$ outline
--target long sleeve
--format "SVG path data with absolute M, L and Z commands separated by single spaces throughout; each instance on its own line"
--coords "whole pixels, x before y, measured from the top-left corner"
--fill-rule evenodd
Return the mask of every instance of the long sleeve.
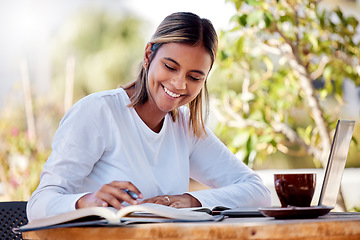
M 84 194 L 97 191 L 105 184 L 115 181 L 130 181 L 143 193 L 144 199 L 167 194 L 180 194 L 188 191 L 189 181 L 189 163 L 187 143 L 183 126 L 177 122 L 173 122 L 170 115 L 166 116 L 160 133 L 152 132 L 137 114 L 134 108 L 129 108 L 130 101 L 125 91 L 121 88 L 92 94 L 76 103 L 63 118 L 53 140 L 52 153 L 47 161 L 41 174 L 40 183 L 28 202 L 27 213 L 30 221 L 36 219 L 56 215 L 74 210 L 76 201 Z
M 231 151 L 207 128 L 208 136 L 204 139 L 196 141 L 190 157 L 190 176 L 196 180 L 207 185 L 213 189 L 203 190 L 189 193 L 201 202 L 203 206 L 213 207 L 221 205 L 233 208 L 238 207 L 250 207 L 271 206 L 271 200 L 270 192 L 266 187 L 258 175 L 241 161 L 237 159 Z
M 52 147 L 52 153 L 45 165 L 40 178 L 40 184 L 28 202 L 27 208 L 28 218 L 31 219 L 44 217 L 74 210 L 76 201 L 86 193 L 78 191 L 87 175 L 91 172 L 95 163 L 105 151 L 104 141 L 101 132 L 104 132 L 104 124 L 101 125 L 101 117 L 96 117 L 104 114 L 97 103 L 93 100 L 92 104 L 82 106 L 82 101 L 73 106 L 69 112 L 63 118 L 53 140 Z
M 262 206 L 269 205 L 269 193 L 257 175 L 238 159 L 209 131 L 207 139 L 199 139 L 188 133 L 186 126 L 186 122 L 172 121 L 171 116 L 167 115 L 164 120 L 163 127 L 159 133 L 153 132 L 142 120 L 137 114 L 134 108 L 127 107 L 130 101 L 126 93 L 122 88 L 98 93 L 92 94 L 76 103 L 63 118 L 53 140 L 52 153 L 44 166 L 39 185 L 28 201 L 27 212 L 30 221 L 36 219 L 55 215 L 75 210 L 75 204 L 78 199 L 85 194 L 98 191 L 103 185 L 115 181 L 130 181 L 142 192 L 144 199 L 162 195 L 173 195 L 185 193 L 188 189 L 190 175 L 195 179 L 213 188 L 220 188 L 191 193 L 205 206 L 225 205 L 230 207 L 241 206 Z

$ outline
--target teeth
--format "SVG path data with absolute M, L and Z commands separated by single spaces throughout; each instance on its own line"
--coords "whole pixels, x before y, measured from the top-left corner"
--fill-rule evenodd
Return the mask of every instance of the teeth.
M 168 89 L 164 86 L 164 89 L 166 93 L 172 97 L 176 98 L 180 97 L 180 94 L 173 93 L 173 92 Z

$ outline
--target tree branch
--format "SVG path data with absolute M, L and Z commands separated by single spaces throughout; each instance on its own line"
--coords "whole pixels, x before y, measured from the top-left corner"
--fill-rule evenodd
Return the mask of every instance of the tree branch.
M 225 118 L 224 115 L 215 110 L 215 114 L 221 118 L 217 118 L 226 124 L 230 127 L 243 128 L 253 127 L 257 129 L 263 129 L 267 128 L 267 124 L 255 120 L 247 119 L 242 118 L 242 116 L 233 110 L 228 96 L 225 96 L 224 99 L 223 104 L 225 111 L 230 117 L 230 119 Z M 287 124 L 280 122 L 271 122 L 270 124 L 274 132 L 283 134 L 290 142 L 299 144 L 309 155 L 314 157 L 321 160 L 321 151 L 312 145 L 308 145 L 297 133 L 297 132 L 290 128 Z
M 302 148 L 303 147 L 308 154 L 318 159 L 319 159 L 321 155 L 321 151 L 320 151 L 315 147 L 311 145 L 309 145 L 298 135 L 296 131 L 295 131 L 286 124 L 281 122 L 272 122 L 271 125 L 273 128 L 274 132 L 281 133 L 288 138 L 290 142 L 299 144 Z
M 310 107 L 312 112 L 312 116 L 318 129 L 322 144 L 321 148 L 322 152 L 320 158 L 318 158 L 321 162 L 323 166 L 326 166 L 326 158 L 331 146 L 331 142 L 329 134 L 329 130 L 323 115 L 318 99 L 316 98 L 310 75 L 306 70 L 305 67 L 298 62 L 293 58 L 289 63 L 294 71 L 298 76 L 300 83 L 301 88 L 303 89 L 306 95 L 307 102 Z
M 300 54 L 297 47 L 284 35 L 280 29 L 276 25 L 276 30 L 283 38 L 285 42 L 289 45 L 292 50 L 291 54 L 288 57 L 290 66 L 298 76 L 301 87 L 305 93 L 306 99 L 308 104 L 311 109 L 313 118 L 318 129 L 322 144 L 321 149 L 322 155 L 317 157 L 321 162 L 323 166 L 326 166 L 327 155 L 329 151 L 331 146 L 331 142 L 329 134 L 329 130 L 325 120 L 318 100 L 315 95 L 315 91 L 312 84 L 312 79 L 306 67 L 301 60 Z
M 325 56 L 321 58 L 318 68 L 313 72 L 310 75 L 311 80 L 314 80 L 320 77 L 322 74 L 328 62 L 330 61 L 328 57 L 326 56 Z

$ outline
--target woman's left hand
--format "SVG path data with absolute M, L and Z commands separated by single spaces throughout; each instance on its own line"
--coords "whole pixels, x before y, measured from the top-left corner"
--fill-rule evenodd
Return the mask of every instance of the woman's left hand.
M 178 195 L 170 195 L 158 196 L 151 198 L 143 200 L 141 203 L 154 203 L 177 208 L 184 208 L 197 207 L 201 207 L 201 203 L 194 197 L 189 194 L 184 193 L 186 194 Z

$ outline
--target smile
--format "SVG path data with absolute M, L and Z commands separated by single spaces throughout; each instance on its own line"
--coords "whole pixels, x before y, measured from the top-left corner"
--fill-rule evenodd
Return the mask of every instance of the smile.
M 177 94 L 171 91 L 164 86 L 163 87 L 165 92 L 170 96 L 174 98 L 177 98 L 181 96 L 180 94 Z

